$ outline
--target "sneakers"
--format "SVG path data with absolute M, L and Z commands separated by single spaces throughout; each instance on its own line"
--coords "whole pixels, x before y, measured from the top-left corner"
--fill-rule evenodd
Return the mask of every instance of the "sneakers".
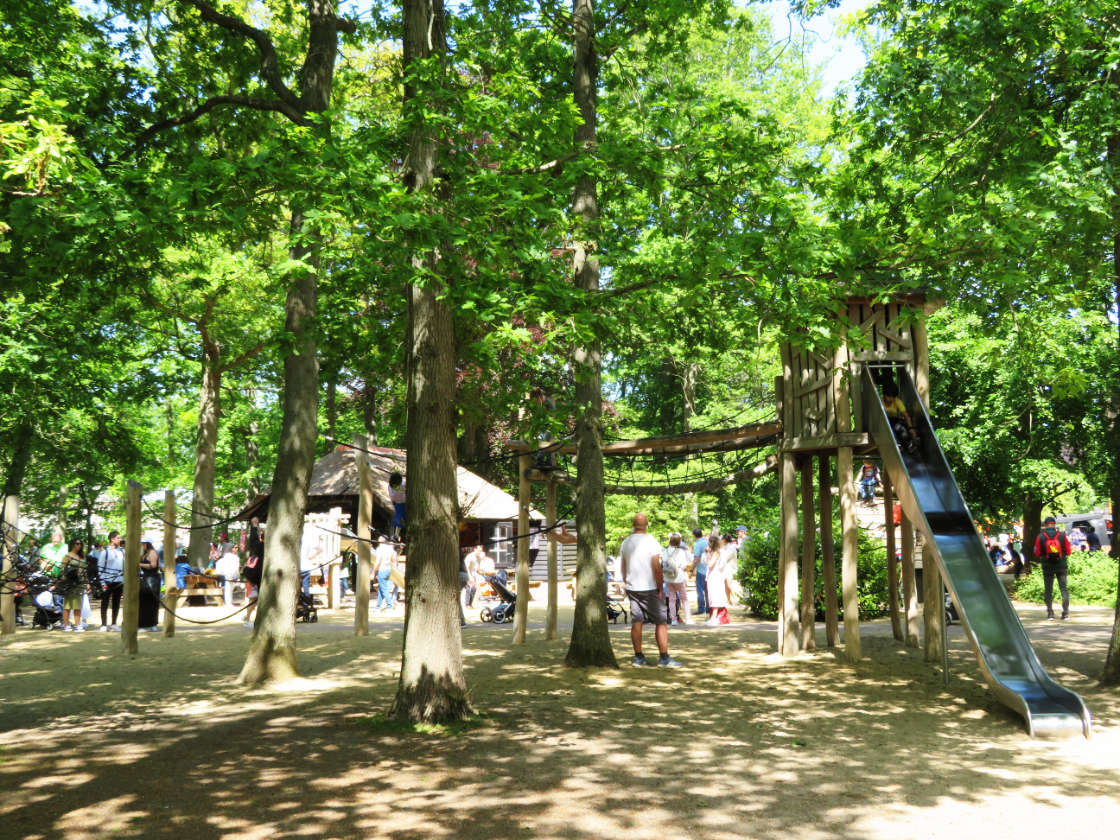
M 1064 611 L 1061 615 L 1061 619 L 1064 620 L 1068 620 L 1069 616 L 1069 615 L 1068 611 Z
M 666 654 L 661 656 L 658 661 L 657 666 L 661 668 L 678 668 L 682 667 L 681 663 L 670 656 Z
M 106 625 L 103 625 L 99 627 L 98 632 L 108 632 L 110 629 L 110 627 Z
M 245 620 L 242 625 L 248 629 L 253 629 L 254 625 L 254 621 L 250 620 Z
M 633 667 L 643 667 L 649 664 L 647 660 L 643 654 L 636 654 L 633 658 L 631 663 Z
M 62 627 L 62 632 L 73 632 L 73 628 L 69 625 L 65 623 Z
M 113 624 L 108 627 L 109 631 L 114 632 L 118 632 L 122 629 L 121 628 L 118 624 Z
M 1055 616 L 1052 610 L 1049 610 L 1046 615 L 1047 620 L 1054 620 Z
M 77 625 L 73 627 L 73 632 L 75 632 L 80 633 L 85 632 L 85 627 L 82 625 Z

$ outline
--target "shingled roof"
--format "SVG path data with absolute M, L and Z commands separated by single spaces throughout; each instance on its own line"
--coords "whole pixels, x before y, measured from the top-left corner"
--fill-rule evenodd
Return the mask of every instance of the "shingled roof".
M 337 504 L 348 507 L 354 504 L 359 492 L 358 458 L 360 453 L 351 447 L 341 445 L 315 462 L 309 488 L 309 510 L 325 509 Z M 458 498 L 461 518 L 465 520 L 498 521 L 512 521 L 518 518 L 518 503 L 516 498 L 462 466 L 457 466 Z M 372 446 L 365 454 L 370 466 L 375 508 L 391 516 L 392 506 L 388 491 L 388 478 L 395 470 L 405 474 L 407 453 L 403 450 Z M 254 515 L 260 515 L 268 501 L 268 494 L 260 495 L 238 515 L 238 519 L 247 519 Z M 543 520 L 545 515 L 531 508 L 530 519 Z

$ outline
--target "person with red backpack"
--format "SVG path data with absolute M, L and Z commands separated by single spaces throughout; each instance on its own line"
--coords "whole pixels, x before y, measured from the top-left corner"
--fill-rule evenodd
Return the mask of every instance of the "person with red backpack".
M 1043 527 L 1036 540 L 1034 554 L 1041 564 L 1044 577 L 1044 597 L 1047 608 L 1047 620 L 1055 619 L 1052 600 L 1054 579 L 1057 578 L 1062 600 L 1062 620 L 1069 619 L 1069 598 L 1067 582 L 1068 558 L 1072 550 L 1071 545 L 1065 533 L 1056 527 L 1056 519 L 1049 515 L 1044 521 Z

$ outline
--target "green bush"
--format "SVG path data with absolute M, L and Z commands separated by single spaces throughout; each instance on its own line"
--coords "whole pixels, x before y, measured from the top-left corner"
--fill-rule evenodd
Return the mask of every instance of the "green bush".
M 765 619 L 776 619 L 778 612 L 778 582 L 779 528 L 776 523 L 751 540 L 746 551 L 740 553 L 737 579 L 744 589 L 746 602 L 753 615 Z M 860 530 L 858 549 L 858 594 L 860 618 L 872 618 L 884 615 L 888 609 L 888 593 L 885 546 Z M 816 569 L 814 602 L 817 619 L 823 619 L 825 602 L 821 547 L 818 539 L 815 554 Z M 843 616 L 843 603 L 839 594 L 841 558 L 840 544 L 837 540 L 834 550 L 840 615 Z
M 1069 558 L 1068 584 L 1071 602 L 1084 605 L 1116 607 L 1118 581 L 1116 561 L 1103 551 L 1089 553 L 1076 552 Z M 1021 578 L 1013 587 L 1013 597 L 1017 600 L 1041 604 L 1045 602 L 1043 595 L 1044 583 L 1041 565 L 1034 563 L 1030 574 Z M 1054 599 L 1058 600 L 1057 586 L 1055 582 Z

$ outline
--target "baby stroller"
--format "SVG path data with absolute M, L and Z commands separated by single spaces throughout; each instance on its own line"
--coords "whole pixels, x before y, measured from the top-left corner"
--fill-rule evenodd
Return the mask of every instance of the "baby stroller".
M 620 617 L 624 623 L 629 623 L 629 615 L 621 599 L 611 598 L 609 595 L 606 599 L 606 611 L 608 619 L 612 623 L 617 623 Z
M 296 620 L 308 623 L 317 623 L 317 609 L 313 597 L 303 592 L 302 589 L 297 589 Z
M 492 622 L 498 624 L 512 621 L 517 596 L 509 590 L 496 576 L 489 576 L 487 581 L 502 602 L 494 607 L 483 607 L 480 613 L 480 620 L 484 622 Z
M 951 597 L 947 591 L 944 596 L 945 604 L 945 620 L 946 626 L 952 625 L 954 621 L 960 622 L 960 618 L 955 605 Z
M 42 573 L 34 573 L 26 578 L 27 591 L 36 608 L 31 627 L 46 630 L 53 629 L 61 623 L 62 613 L 55 603 L 51 579 Z

